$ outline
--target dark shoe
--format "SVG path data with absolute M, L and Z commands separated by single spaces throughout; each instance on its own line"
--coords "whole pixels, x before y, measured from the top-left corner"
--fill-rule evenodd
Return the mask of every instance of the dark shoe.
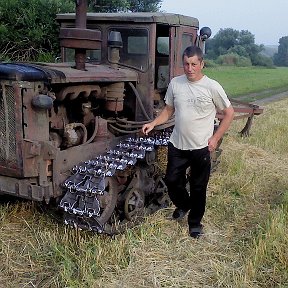
M 192 238 L 196 238 L 197 239 L 204 234 L 203 231 L 203 226 L 204 225 L 200 224 L 197 226 L 189 227 L 189 233 Z
M 176 220 L 180 220 L 184 218 L 188 211 L 183 210 L 179 208 L 176 208 L 173 213 L 172 216 L 173 219 Z

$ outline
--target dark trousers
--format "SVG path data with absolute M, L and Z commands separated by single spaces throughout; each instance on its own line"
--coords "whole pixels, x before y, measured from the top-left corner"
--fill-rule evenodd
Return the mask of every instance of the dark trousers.
M 168 147 L 168 160 L 165 180 L 170 198 L 174 205 L 179 208 L 186 211 L 190 210 L 188 217 L 188 223 L 190 227 L 196 226 L 200 224 L 205 211 L 206 201 L 206 192 L 210 174 L 211 167 L 210 154 L 208 147 L 196 150 L 180 150 L 174 147 L 172 143 L 169 142 Z M 190 185 L 190 192 L 186 189 L 188 182 Z M 187 168 L 190 168 L 190 172 L 186 175 Z

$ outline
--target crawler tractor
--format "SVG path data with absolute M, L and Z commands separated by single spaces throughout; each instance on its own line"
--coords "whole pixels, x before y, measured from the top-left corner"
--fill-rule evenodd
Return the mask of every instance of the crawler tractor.
M 188 45 L 197 45 L 203 49 L 205 40 L 212 34 L 208 27 L 203 27 L 198 35 L 199 25 L 197 18 L 167 13 L 87 13 L 87 1 L 77 1 L 76 13 L 56 15 L 60 26 L 61 61 L 53 63 L 0 63 L 0 197 L 8 195 L 46 203 L 54 202 L 63 212 L 64 222 L 69 225 L 101 233 L 116 233 L 120 228 L 133 223 L 145 213 L 151 213 L 167 204 L 167 192 L 163 177 L 164 173 L 159 164 L 159 150 L 166 144 L 174 119 L 161 126 L 149 137 L 143 137 L 140 132 L 142 125 L 155 117 L 163 107 L 165 91 L 171 78 L 183 73 L 181 54 Z M 238 117 L 248 117 L 248 122 L 242 133 L 248 133 L 253 115 L 261 113 L 261 108 L 251 105 L 244 106 L 238 103 L 235 107 Z M 217 115 L 215 122 L 221 121 L 221 115 Z

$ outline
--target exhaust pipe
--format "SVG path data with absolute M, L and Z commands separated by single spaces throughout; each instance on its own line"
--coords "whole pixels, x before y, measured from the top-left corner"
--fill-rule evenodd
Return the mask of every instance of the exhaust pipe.
M 101 44 L 102 40 L 101 36 L 101 32 L 98 30 L 86 29 L 87 15 L 87 0 L 76 0 L 76 9 L 75 28 L 61 28 L 59 37 L 60 39 L 60 46 L 62 47 L 75 49 L 75 68 L 79 70 L 85 70 L 86 56 L 86 50 L 89 49 L 93 50 L 94 49 L 101 49 Z

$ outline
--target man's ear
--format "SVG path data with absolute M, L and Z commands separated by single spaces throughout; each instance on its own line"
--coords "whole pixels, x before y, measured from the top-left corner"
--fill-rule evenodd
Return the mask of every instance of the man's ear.
M 204 60 L 202 60 L 201 63 L 201 69 L 203 69 L 205 65 Z

